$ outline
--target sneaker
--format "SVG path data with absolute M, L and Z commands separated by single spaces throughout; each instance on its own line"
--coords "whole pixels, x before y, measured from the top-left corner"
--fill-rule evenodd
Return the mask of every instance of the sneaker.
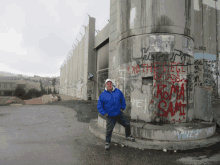
M 110 144 L 106 142 L 105 144 L 105 148 L 106 150 L 110 150 Z
M 126 140 L 128 140 L 134 142 L 135 140 L 131 135 L 127 137 L 126 136 Z

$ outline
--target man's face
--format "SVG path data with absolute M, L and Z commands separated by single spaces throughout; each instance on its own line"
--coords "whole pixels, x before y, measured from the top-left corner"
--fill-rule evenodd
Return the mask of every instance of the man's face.
M 109 81 L 105 84 L 105 86 L 107 89 L 108 90 L 112 90 L 112 86 L 113 88 L 112 83 L 113 82 Z

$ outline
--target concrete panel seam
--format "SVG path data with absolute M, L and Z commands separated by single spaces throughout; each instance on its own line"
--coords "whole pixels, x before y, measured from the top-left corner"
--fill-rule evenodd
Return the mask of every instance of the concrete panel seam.
M 133 35 L 129 36 L 118 41 L 117 44 L 121 41 L 122 41 L 128 38 L 132 37 L 136 36 L 134 37 L 138 36 L 150 34 L 155 34 L 166 35 L 166 33 L 143 33 L 145 34 Z M 184 36 L 186 35 L 175 33 L 169 33 L 169 35 L 180 35 Z M 193 38 L 192 38 L 188 36 L 185 36 L 193 40 L 194 42 Z M 121 36 L 116 37 L 118 38 Z M 117 40 L 118 40 L 118 39 L 117 38 Z M 115 40 L 114 39 L 114 41 L 115 41 Z M 112 42 L 112 41 L 111 40 L 111 42 Z
M 151 26 L 142 26 L 140 27 L 127 30 L 121 33 L 120 33 L 119 37 L 123 36 L 124 35 L 129 35 L 129 33 L 137 33 L 133 35 L 136 35 L 134 36 L 144 35 L 139 32 L 139 34 L 135 31 L 145 31 L 147 27 L 148 28 L 157 27 L 153 25 Z M 168 34 L 165 32 L 150 32 L 148 33 L 149 32 L 143 34 Z M 169 33 L 170 35 L 175 34 L 179 35 L 184 35 L 185 36 L 184 34 L 178 33 L 172 32 L 174 33 Z M 189 29 L 185 29 L 189 31 L 190 31 L 190 33 L 194 34 L 194 32 L 189 30 Z M 186 36 L 187 37 L 188 37 L 194 41 L 194 38 L 190 37 L 191 36 Z M 157 26 L 160 27 L 173 27 L 171 26 Z M 175 26 L 175 27 L 182 28 L 182 30 L 186 28 L 183 28 L 179 26 Z
M 114 7 L 116 5 L 117 1 L 116 1 L 112 4 L 111 4 L 110 8 Z
M 111 52 L 116 50 L 117 49 L 113 49 L 111 50 L 109 51 Z
M 109 44 L 117 40 L 116 38 L 114 41 L 113 39 L 110 43 L 109 41 Z
M 112 4 L 111 3 L 111 7 L 115 5 L 117 2 L 117 0 Z
M 116 19 L 115 21 L 110 23 L 110 25 L 111 25 L 116 22 L 118 21 Z
M 116 30 L 113 31 L 109 34 L 115 33 L 113 32 L 117 31 L 117 28 Z
M 111 16 L 117 12 L 117 9 L 114 13 L 110 14 L 110 19 L 111 17 Z

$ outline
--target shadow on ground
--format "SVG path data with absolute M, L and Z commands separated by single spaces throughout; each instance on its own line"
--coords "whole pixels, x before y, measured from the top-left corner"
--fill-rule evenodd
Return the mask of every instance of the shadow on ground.
M 98 118 L 97 101 L 95 100 L 91 100 L 87 101 L 83 100 L 65 100 L 67 101 L 62 101 L 54 102 L 46 104 L 47 105 L 61 105 L 72 109 L 76 111 L 77 113 L 77 118 L 79 122 L 84 122 L 89 123 L 91 119 L 93 119 Z

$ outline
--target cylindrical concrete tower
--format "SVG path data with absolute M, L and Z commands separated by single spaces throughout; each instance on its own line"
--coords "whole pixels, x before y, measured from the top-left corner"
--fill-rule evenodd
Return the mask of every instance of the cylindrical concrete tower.
M 114 71 L 118 73 L 115 78 L 117 87 L 123 91 L 127 102 L 128 108 L 130 107 L 131 111 L 130 113 L 131 119 L 137 119 L 149 122 L 153 122 L 157 116 L 163 121 L 170 123 L 175 122 L 187 122 L 192 120 L 194 107 L 193 100 L 194 91 L 193 78 L 193 69 L 194 57 L 193 53 L 194 45 L 194 0 L 135 0 L 119 0 L 118 3 L 117 27 L 118 31 L 117 45 L 118 67 Z

